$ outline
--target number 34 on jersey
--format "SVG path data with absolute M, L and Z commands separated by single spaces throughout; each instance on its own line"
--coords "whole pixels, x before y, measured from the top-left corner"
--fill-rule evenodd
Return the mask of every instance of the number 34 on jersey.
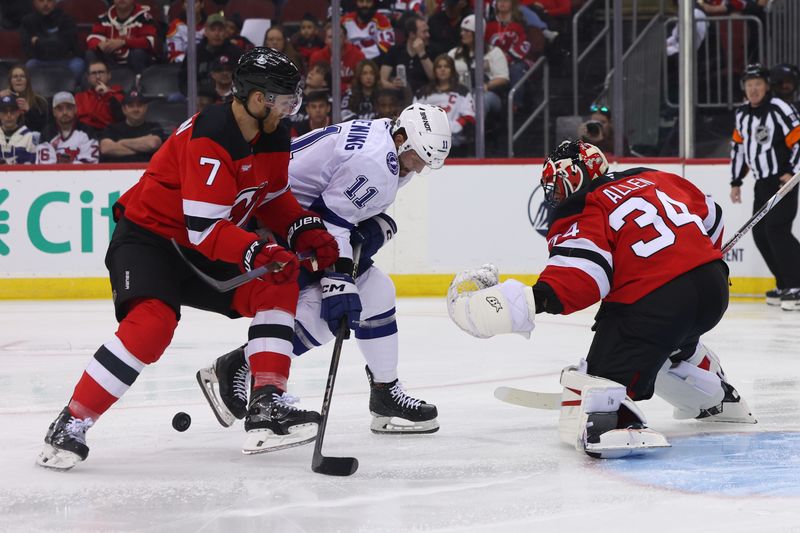
M 557 210 L 548 235 L 549 260 L 539 279 L 551 285 L 565 305 L 565 312 L 572 312 L 589 306 L 599 300 L 624 303 L 631 303 L 686 271 L 721 257 L 720 247 L 722 236 L 721 209 L 690 182 L 674 174 L 642 168 L 610 175 L 595 180 L 589 188 L 574 196 Z

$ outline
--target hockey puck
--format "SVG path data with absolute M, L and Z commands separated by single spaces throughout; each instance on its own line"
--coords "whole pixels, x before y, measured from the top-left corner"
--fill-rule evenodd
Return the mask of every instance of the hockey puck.
M 175 430 L 180 432 L 184 432 L 190 427 L 191 423 L 191 419 L 190 415 L 184 412 L 179 412 L 174 415 L 172 421 L 172 425 Z

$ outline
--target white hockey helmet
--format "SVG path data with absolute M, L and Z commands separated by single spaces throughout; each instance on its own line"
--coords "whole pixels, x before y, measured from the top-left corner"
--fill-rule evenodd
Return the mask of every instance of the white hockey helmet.
M 398 149 L 398 155 L 409 150 L 414 150 L 427 166 L 434 169 L 438 169 L 442 167 L 449 153 L 451 145 L 451 132 L 448 118 L 446 113 L 441 107 L 425 104 L 415 103 L 405 108 L 394 122 L 391 131 L 392 135 L 403 129 L 407 139 Z

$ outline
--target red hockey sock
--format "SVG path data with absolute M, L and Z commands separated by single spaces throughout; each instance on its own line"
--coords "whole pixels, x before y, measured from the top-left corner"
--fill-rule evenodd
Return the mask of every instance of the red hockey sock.
M 271 385 L 278 388 L 283 392 L 287 391 L 288 378 L 291 364 L 291 360 L 288 356 L 280 354 L 267 352 L 260 352 L 250 355 L 249 360 L 250 368 L 253 379 L 253 388 L 256 389 L 267 385 Z

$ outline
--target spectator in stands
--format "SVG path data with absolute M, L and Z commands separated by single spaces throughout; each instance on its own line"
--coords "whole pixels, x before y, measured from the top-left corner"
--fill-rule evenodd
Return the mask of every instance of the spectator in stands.
M 311 56 L 314 52 L 323 48 L 324 44 L 322 40 L 319 36 L 319 30 L 316 18 L 309 13 L 305 13 L 301 21 L 299 31 L 294 34 L 291 39 L 294 47 L 303 58 L 306 65 L 310 64 Z
M 430 39 L 428 23 L 420 15 L 414 15 L 407 18 L 404 26 L 407 37 L 405 44 L 392 46 L 386 55 L 380 69 L 380 78 L 382 87 L 393 87 L 399 90 L 410 90 L 409 97 L 434 79 L 433 64 L 427 49 Z
M 386 118 L 395 119 L 400 113 L 402 109 L 403 97 L 403 93 L 393 88 L 387 88 L 378 90 L 377 99 L 377 118 Z
M 311 92 L 322 91 L 330 92 L 331 86 L 331 67 L 329 63 L 325 62 L 316 62 L 309 70 L 306 76 L 304 90 L 306 95 Z
M 527 55 L 531 50 L 531 45 L 527 38 L 522 15 L 519 9 L 517 0 L 496 0 L 495 7 L 495 19 L 488 22 L 485 29 L 485 39 L 488 44 L 500 48 L 505 54 L 509 70 L 510 85 L 514 86 L 524 75 L 529 66 Z M 521 105 L 524 97 L 524 91 L 522 86 L 515 95 L 514 104 Z
M 367 59 L 374 59 L 380 64 L 383 59 L 377 59 L 386 54 L 395 41 L 394 31 L 388 18 L 384 15 L 377 12 L 376 0 L 356 0 L 356 11 L 346 13 L 342 18 L 342 25 L 347 29 L 347 37 L 351 43 L 359 47 Z
M 473 99 L 467 87 L 459 83 L 458 76 L 453 58 L 444 53 L 436 58 L 434 64 L 435 80 L 424 87 L 418 92 L 414 101 L 437 106 L 445 110 L 449 120 L 452 136 L 452 145 L 454 149 L 471 144 L 474 132 L 475 112 Z
M 22 19 L 33 10 L 33 8 L 30 0 L 2 0 L 0 3 L 0 27 L 11 30 L 16 30 L 20 28 Z
M 795 101 L 795 97 L 800 81 L 800 70 L 797 66 L 787 63 L 783 63 L 774 66 L 771 70 L 769 76 L 770 84 L 773 94 L 785 102 L 793 105 L 798 113 L 800 113 L 800 102 Z
M 499 48 L 487 44 L 485 48 L 484 63 L 484 104 L 485 114 L 490 115 L 500 113 L 502 109 L 502 100 L 500 95 L 509 87 L 509 72 L 508 65 L 505 55 Z M 475 43 L 475 15 L 469 15 L 461 22 L 461 45 L 449 51 L 448 55 L 455 60 L 455 64 L 461 83 L 471 88 L 475 69 L 474 47 Z
M 328 93 L 323 91 L 316 91 L 305 96 L 305 111 L 307 115 L 307 119 L 296 124 L 295 122 L 292 133 L 292 138 L 303 135 L 313 130 L 327 126 L 331 124 L 331 108 L 330 97 Z
M 99 163 L 99 145 L 97 140 L 93 138 L 94 133 L 83 126 L 77 121 L 77 107 L 75 97 L 70 92 L 59 92 L 54 95 L 52 104 L 55 121 L 54 125 L 50 126 L 43 136 L 43 139 L 50 139 L 37 145 L 37 164 L 66 164 Z
M 224 55 L 234 65 L 242 54 L 242 50 L 225 38 L 225 18 L 222 14 L 214 13 L 207 18 L 203 39 L 197 49 L 197 78 L 198 84 L 207 83 L 213 63 Z M 187 95 L 188 64 L 185 60 L 181 65 L 179 73 L 179 86 L 182 93 Z
M 571 0 L 520 0 L 519 9 L 524 21 L 525 25 L 540 30 L 543 36 L 548 43 L 553 41 L 558 37 L 559 33 L 551 28 L 551 17 L 563 18 L 567 18 L 571 15 L 572 4 Z
M 607 106 L 593 103 L 590 107 L 591 114 L 589 120 L 581 124 L 578 128 L 578 136 L 585 142 L 591 143 L 601 149 L 603 153 L 610 155 L 614 155 L 615 133 L 610 110 Z M 629 151 L 626 140 L 623 140 L 623 155 L 627 155 Z
M 72 72 L 75 79 L 79 81 L 83 73 L 85 65 L 80 53 L 78 46 L 76 25 L 72 18 L 56 6 L 56 0 L 33 0 L 34 11 L 23 18 L 20 30 L 20 37 L 24 51 L 29 59 L 26 64 L 27 68 L 35 68 L 39 66 L 60 65 L 69 68 Z
M 263 45 L 279 51 L 283 53 L 292 60 L 302 73 L 306 70 L 306 66 L 302 56 L 295 49 L 291 41 L 287 39 L 283 27 L 275 25 L 269 28 L 266 33 Z
M 212 63 L 210 77 L 213 83 L 213 89 L 214 103 L 227 103 L 233 100 L 232 88 L 233 84 L 233 72 L 236 64 L 226 56 L 221 56 Z
M 376 118 L 377 101 L 378 69 L 377 64 L 371 60 L 363 60 L 358 65 L 351 86 L 344 94 L 341 101 L 342 119 L 344 121 L 355 119 L 370 120 Z
M 461 40 L 460 35 L 460 26 L 461 22 L 465 16 L 471 13 L 470 4 L 468 0 L 444 0 L 441 10 L 430 16 L 428 20 L 430 35 L 430 53 L 434 58 L 443 53 L 447 53 L 449 50 L 458 46 Z
M 695 6 L 694 11 L 695 26 L 694 37 L 694 45 L 696 51 L 700 48 L 706 36 L 708 26 L 706 13 L 701 9 Z M 671 33 L 667 38 L 666 43 L 666 56 L 673 57 L 677 58 L 679 50 L 679 24 L 675 23 Z M 678 0 L 673 0 L 673 3 L 677 8 Z
M 241 34 L 242 24 L 241 19 L 238 14 L 234 13 L 232 17 L 225 20 L 225 38 L 241 50 L 243 53 L 254 48 L 255 44 Z
M 704 11 L 707 16 L 726 15 L 736 11 L 743 14 L 763 15 L 764 9 L 770 0 L 697 0 L 696 5 Z
M 87 38 L 87 62 L 102 58 L 108 64 L 117 64 L 126 65 L 138 74 L 154 61 L 157 53 L 157 30 L 150 12 L 150 7 L 141 5 L 132 0 L 113 0 L 113 4 L 108 11 L 99 16 L 98 21 L 92 26 L 92 32 Z
M 45 98 L 35 93 L 30 82 L 29 74 L 25 66 L 20 64 L 12 67 L 8 74 L 8 84 L 9 88 L 0 92 L 0 96 L 10 95 L 15 98 L 18 106 L 22 113 L 20 117 L 21 124 L 26 125 L 31 131 L 42 132 L 48 122 L 48 105 Z
M 183 0 L 183 10 L 179 17 L 172 20 L 169 24 L 166 36 L 167 52 L 167 58 L 169 63 L 179 63 L 184 61 L 188 45 L 189 31 L 188 31 L 186 10 L 187 6 L 187 0 Z M 204 10 L 205 0 L 195 0 L 194 5 L 194 15 L 196 26 L 194 34 L 196 43 L 199 44 L 204 36 L 204 30 L 206 22 L 206 16 Z
M 148 105 L 148 101 L 135 89 L 125 95 L 122 105 L 122 109 L 125 116 L 124 120 L 113 124 L 104 130 L 100 136 L 100 152 L 102 162 L 147 162 L 161 145 L 165 137 L 162 129 L 158 124 L 145 121 Z
M 121 102 L 124 96 L 122 89 L 119 85 L 111 85 L 111 73 L 106 63 L 101 60 L 94 60 L 89 62 L 87 73 L 88 89 L 76 94 L 77 112 L 79 122 L 97 131 L 101 131 L 111 124 L 124 118 L 121 108 Z
M 216 99 L 216 95 L 214 91 L 211 87 L 203 86 L 205 87 L 198 87 L 197 97 L 196 104 L 196 112 L 199 113 L 203 111 L 207 107 L 211 105 L 215 104 Z
M 346 91 L 352 81 L 355 70 L 359 62 L 366 58 L 360 48 L 348 42 L 346 29 L 343 26 L 341 38 L 341 63 L 340 67 L 341 85 L 342 92 Z M 333 31 L 330 22 L 325 25 L 325 46 L 312 54 L 309 67 L 312 67 L 318 63 L 323 62 L 327 63 L 331 66 L 331 45 L 333 41 Z
M 24 125 L 20 125 L 20 119 L 22 112 L 19 108 L 16 98 L 11 95 L 0 97 L 0 144 L 0 164 L 31 164 L 36 162 L 36 145 L 39 140 L 39 133 L 32 131 Z

